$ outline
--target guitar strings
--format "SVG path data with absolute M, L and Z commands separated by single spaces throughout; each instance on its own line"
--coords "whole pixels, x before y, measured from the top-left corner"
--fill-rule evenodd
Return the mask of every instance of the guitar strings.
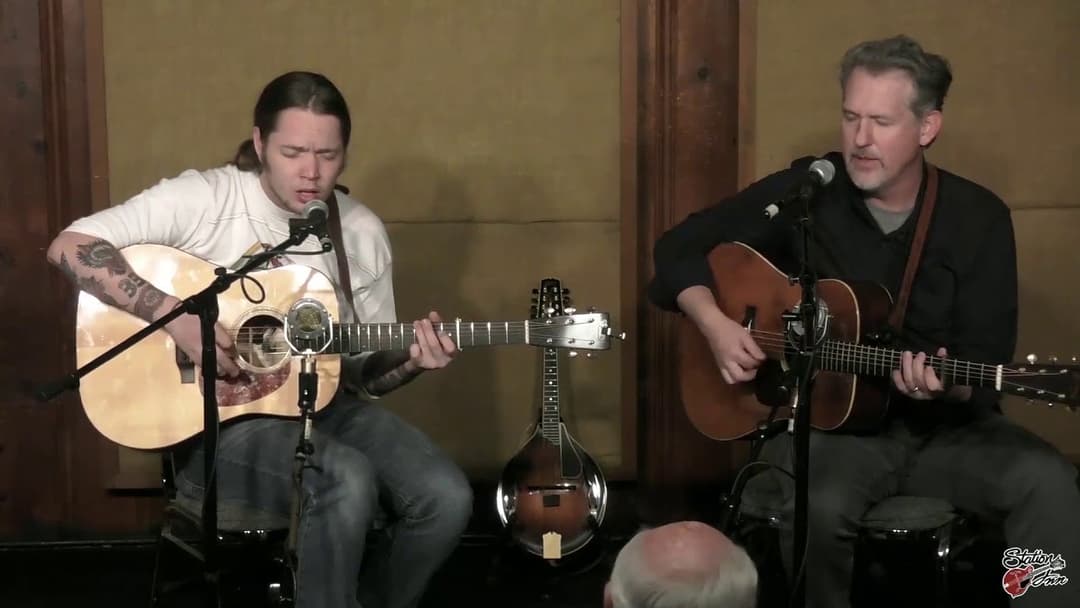
M 848 343 L 826 340 L 818 351 L 827 361 L 848 363 L 855 367 L 894 369 L 899 367 L 902 351 L 860 344 Z M 997 378 L 997 367 L 989 364 L 975 363 L 933 356 L 927 356 L 926 361 L 927 365 L 935 366 L 955 378 L 975 379 L 981 382 L 994 382 Z M 1003 365 L 1001 372 L 1003 385 L 1037 392 L 1041 390 L 1048 393 L 1054 392 L 1027 385 L 1015 380 L 1025 378 L 1035 378 L 1058 375 L 1058 371 L 1049 374 L 1035 370 L 1020 370 Z M 783 355 L 789 344 L 784 334 L 751 329 L 750 333 L 761 347 L 775 355 Z M 946 371 L 946 366 L 952 366 Z
M 493 322 L 489 333 L 486 321 L 482 326 L 478 327 L 473 323 L 468 335 L 464 331 L 458 336 L 466 335 L 470 338 L 465 345 L 496 345 L 508 340 L 523 341 L 526 336 L 533 336 L 539 338 L 559 338 L 563 336 L 566 325 L 553 325 L 542 322 L 528 322 L 530 326 L 527 331 L 523 322 L 510 322 L 508 330 L 505 322 Z M 334 341 L 350 343 L 358 341 L 362 344 L 376 345 L 400 343 L 404 346 L 404 342 L 415 343 L 416 329 L 410 324 L 391 324 L 380 324 L 380 330 L 371 334 L 367 331 L 335 333 Z M 287 354 L 292 350 L 284 339 L 272 338 L 259 342 L 256 338 L 264 338 L 269 334 L 279 332 L 284 328 L 277 326 L 233 328 L 230 332 L 244 350 L 250 352 L 257 348 L 264 354 Z M 445 331 L 449 326 L 457 328 L 456 324 L 443 323 L 439 331 Z M 461 323 L 462 328 L 466 327 L 467 323 Z

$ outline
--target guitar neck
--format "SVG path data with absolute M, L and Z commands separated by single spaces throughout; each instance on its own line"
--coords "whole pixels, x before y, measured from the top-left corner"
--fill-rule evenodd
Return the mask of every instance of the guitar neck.
M 334 338 L 329 348 L 333 353 L 353 353 L 388 350 L 407 350 L 416 340 L 414 325 L 410 323 L 334 323 Z M 447 334 L 459 348 L 485 346 L 527 344 L 530 339 L 530 326 L 528 321 L 492 321 L 476 322 L 454 321 L 433 324 L 434 331 Z
M 818 352 L 819 366 L 823 370 L 872 376 L 889 377 L 894 369 L 900 369 L 902 352 L 892 349 L 835 341 L 825 341 Z M 999 392 L 1002 388 L 1003 366 L 977 363 L 957 359 L 928 356 L 926 362 L 946 385 L 955 384 L 967 386 L 993 388 Z
M 546 348 L 543 355 L 542 394 L 541 432 L 545 439 L 554 445 L 560 445 L 561 439 L 560 426 L 561 420 L 559 392 L 558 350 L 550 348 Z

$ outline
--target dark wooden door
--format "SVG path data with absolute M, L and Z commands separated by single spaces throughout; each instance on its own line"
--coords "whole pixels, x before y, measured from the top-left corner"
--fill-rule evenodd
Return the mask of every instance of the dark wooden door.
M 33 397 L 39 385 L 73 371 L 75 290 L 60 273 L 48 265 L 44 256 L 51 239 L 73 219 L 87 213 L 107 195 L 105 171 L 100 6 L 99 0 L 0 0 L 0 115 L 3 121 L 3 144 L 0 148 L 0 373 L 0 542 L 61 540 L 142 534 L 150 529 L 161 511 L 158 497 L 116 495 L 108 489 L 116 469 L 117 450 L 95 432 L 83 414 L 76 394 L 71 391 L 45 404 Z

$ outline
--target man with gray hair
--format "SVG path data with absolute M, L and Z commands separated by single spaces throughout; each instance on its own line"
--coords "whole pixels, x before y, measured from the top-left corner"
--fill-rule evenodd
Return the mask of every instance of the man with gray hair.
M 716 299 L 737 300 L 746 283 L 717 284 L 706 256 L 719 245 L 739 242 L 753 249 L 792 277 L 804 270 L 818 277 L 879 284 L 900 303 L 891 332 L 894 337 L 886 358 L 857 361 L 861 375 L 891 375 L 888 385 L 863 382 L 846 408 L 882 407 L 881 396 L 888 396 L 888 415 L 872 415 L 875 425 L 850 432 L 813 430 L 810 434 L 806 556 L 788 574 L 805 577 L 807 607 L 842 608 L 849 605 L 856 529 L 867 509 L 888 496 L 906 494 L 944 499 L 960 510 L 1003 525 L 1007 545 L 1030 559 L 1008 566 L 1018 580 L 1003 579 L 1003 589 L 1027 607 L 1080 606 L 1080 584 L 1067 584 L 1071 570 L 1035 569 L 1041 559 L 1053 566 L 1080 563 L 1080 500 L 1076 467 L 1051 445 L 1003 415 L 999 400 L 1002 377 L 1014 383 L 1023 373 L 1012 368 L 1018 330 L 1018 278 L 1014 230 L 1008 205 L 989 189 L 929 163 L 925 154 L 942 132 L 944 102 L 953 78 L 948 62 L 905 35 L 855 44 L 844 56 L 839 70 L 838 149 L 817 160 L 809 156 L 764 177 L 737 194 L 683 220 L 660 238 L 654 249 L 656 271 L 648 296 L 658 307 L 685 314 L 707 340 L 718 375 L 729 385 L 766 380 L 757 370 L 766 362 L 767 335 L 760 344 L 742 322 L 743 311 L 722 311 Z M 806 181 L 813 163 L 834 167 L 810 207 L 813 222 L 803 224 L 796 212 L 773 217 L 764 212 L 773 201 L 787 200 Z M 792 465 L 785 453 L 792 439 L 785 433 L 767 442 L 762 457 L 784 469 Z M 774 470 L 750 480 L 747 490 L 773 479 L 787 486 L 788 481 Z M 904 270 L 922 240 L 922 255 L 910 276 Z M 911 275 L 906 309 L 901 287 Z M 998 370 L 983 379 L 977 370 Z M 807 226 L 806 242 L 796 225 Z M 974 144 L 994 145 L 992 137 Z
M 610 581 L 604 591 L 604 608 L 751 608 L 755 607 L 758 576 L 755 566 L 745 551 L 716 529 L 700 522 L 689 521 L 674 523 L 639 532 L 622 549 L 617 556 Z

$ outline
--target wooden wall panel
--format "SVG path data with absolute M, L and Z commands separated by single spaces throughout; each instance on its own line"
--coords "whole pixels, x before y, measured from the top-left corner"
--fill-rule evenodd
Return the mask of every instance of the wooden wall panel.
M 624 197 L 636 200 L 638 237 L 635 260 L 638 310 L 638 470 L 643 520 L 655 522 L 706 516 L 717 500 L 721 482 L 731 475 L 735 444 L 714 442 L 693 429 L 679 400 L 675 334 L 677 315 L 660 311 L 646 301 L 643 289 L 653 273 L 652 246 L 661 233 L 690 213 L 735 192 L 738 170 L 739 2 L 714 0 L 691 2 L 629 0 L 623 4 L 624 25 L 631 19 L 637 32 L 634 49 L 624 49 L 624 64 L 636 66 L 633 89 L 623 93 L 635 97 L 636 124 L 628 130 L 636 152 L 623 158 Z

